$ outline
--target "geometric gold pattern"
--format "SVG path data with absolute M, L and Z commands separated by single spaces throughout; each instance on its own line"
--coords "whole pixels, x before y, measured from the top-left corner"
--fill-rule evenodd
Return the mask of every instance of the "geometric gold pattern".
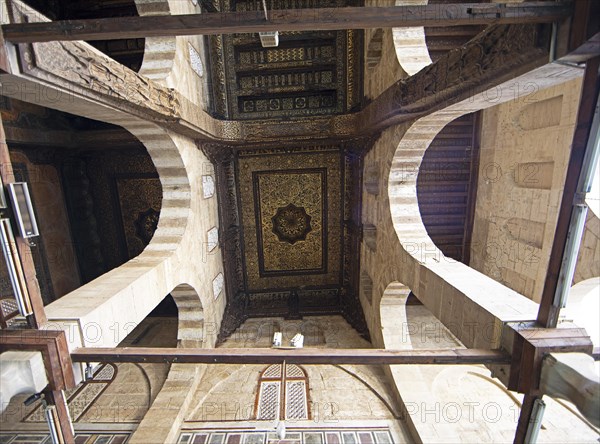
M 292 204 L 287 205 L 289 206 L 279 208 L 272 219 L 273 225 L 273 231 L 278 237 L 280 241 L 289 243 L 293 245 L 298 241 L 302 241 L 306 240 L 306 236 L 312 229 L 310 224 L 311 216 L 307 214 L 304 208 L 299 208 Z
M 323 266 L 323 181 L 324 171 L 301 170 L 297 172 L 291 171 L 256 173 L 255 176 L 257 213 L 259 217 L 257 229 L 259 238 L 262 242 L 262 268 L 265 272 L 289 270 L 321 270 Z M 294 230 L 300 230 L 297 234 Z
M 244 246 L 243 250 L 248 292 L 307 286 L 339 286 L 341 273 L 342 179 L 340 160 L 340 148 L 335 147 L 312 147 L 293 153 L 275 150 L 257 155 L 251 151 L 238 152 L 238 186 Z M 284 239 L 281 229 L 286 230 L 291 239 Z M 282 216 L 286 208 L 291 211 Z

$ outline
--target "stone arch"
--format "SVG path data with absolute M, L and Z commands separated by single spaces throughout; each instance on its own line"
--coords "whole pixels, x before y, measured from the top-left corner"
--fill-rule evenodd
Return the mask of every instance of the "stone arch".
M 182 238 L 188 223 L 191 201 L 191 187 L 187 171 L 178 148 L 173 138 L 164 130 L 154 125 L 140 122 L 130 123 L 126 121 L 122 125 L 138 138 L 145 146 L 157 170 L 162 188 L 162 206 L 157 229 L 151 241 L 142 254 L 151 251 L 161 253 L 152 253 L 163 255 L 174 252 Z
M 413 75 L 432 63 L 426 41 L 424 27 L 404 27 L 400 28 L 392 28 L 393 40 L 397 58 L 400 65 L 407 74 Z M 396 0 L 395 5 L 398 6 L 426 5 L 429 0 Z
M 141 254 L 127 262 L 66 295 L 46 307 L 48 319 L 56 323 L 55 327 L 82 333 L 69 339 L 74 346 L 79 343 L 85 346 L 116 346 L 118 342 L 114 338 L 126 336 L 132 325 L 139 324 L 185 276 L 179 276 L 170 270 L 179 270 L 180 257 L 177 253 L 182 247 L 182 240 L 192 218 L 191 182 L 185 167 L 177 137 L 154 125 L 101 108 L 86 108 L 85 116 L 122 126 L 138 138 L 145 146 L 157 170 L 162 188 L 162 206 L 156 231 L 150 242 Z M 89 307 L 83 307 L 77 301 L 86 300 Z M 103 334 L 112 329 L 115 335 Z M 77 324 L 77 328 L 67 326 L 72 323 Z
M 432 260 L 439 262 L 445 257 L 429 236 L 423 223 L 419 209 L 417 193 L 417 180 L 421 163 L 427 149 L 441 130 L 449 123 L 467 112 L 440 112 L 417 120 L 408 130 L 399 143 L 393 158 L 389 176 L 388 187 L 391 214 L 395 230 L 402 247 L 412 256 L 420 262 L 426 263 Z
M 155 80 L 161 80 L 167 77 L 170 73 L 174 66 L 177 48 L 177 41 L 176 37 L 147 37 L 145 43 L 144 58 L 139 73 L 148 78 Z M 139 16 L 169 15 L 172 14 L 169 0 L 134 0 Z
M 176 303 L 178 310 L 178 331 L 177 338 L 179 347 L 188 348 L 202 348 L 204 341 L 204 314 L 201 299 L 197 291 L 191 286 L 187 284 L 180 284 L 171 291 L 171 295 Z
M 409 335 L 405 334 L 408 323 L 406 308 L 406 304 L 411 292 L 409 288 L 401 283 L 396 281 L 389 284 L 385 289 L 382 297 L 380 301 L 380 313 L 383 344 L 386 349 L 413 349 Z

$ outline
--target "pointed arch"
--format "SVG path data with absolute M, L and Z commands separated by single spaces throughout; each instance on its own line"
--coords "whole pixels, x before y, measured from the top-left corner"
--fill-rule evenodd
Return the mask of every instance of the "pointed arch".
M 405 333 L 410 330 L 408 327 L 408 320 L 406 310 L 407 301 L 411 293 L 410 288 L 397 281 L 389 284 L 386 288 L 380 301 L 380 308 L 381 328 L 384 347 L 388 349 L 412 349 L 410 335 Z

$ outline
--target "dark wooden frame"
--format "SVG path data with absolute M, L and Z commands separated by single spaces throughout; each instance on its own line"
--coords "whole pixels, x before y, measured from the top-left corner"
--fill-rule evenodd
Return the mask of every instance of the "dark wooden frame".
M 572 12 L 572 5 L 568 3 L 546 2 L 531 2 L 519 4 L 484 4 L 460 3 L 448 5 L 437 4 L 417 6 L 361 7 L 269 10 L 269 21 L 265 20 L 263 11 L 221 12 L 174 16 L 121 17 L 112 19 L 92 19 L 1 25 L 5 40 L 16 43 L 46 42 L 56 40 L 105 40 L 130 38 L 262 32 L 267 31 L 309 31 L 421 26 L 439 27 L 473 25 L 550 23 L 568 17 Z
M 300 368 L 304 375 L 303 377 L 294 377 L 288 378 L 285 374 L 287 370 L 287 363 L 280 364 L 271 364 L 262 370 L 258 379 L 256 397 L 255 395 L 254 414 L 253 416 L 256 421 L 263 421 L 264 419 L 258 419 L 260 395 L 262 388 L 262 382 L 266 381 L 279 382 L 281 383 L 279 411 L 279 418 L 286 421 L 286 401 L 285 397 L 286 391 L 286 383 L 288 379 L 300 381 L 304 381 L 305 385 L 305 391 L 307 411 L 307 416 L 306 420 L 312 420 L 312 415 L 310 405 L 310 390 L 308 376 L 306 371 L 302 366 L 295 364 Z M 280 378 L 272 377 L 264 377 L 265 372 L 274 365 L 282 365 L 282 374 Z

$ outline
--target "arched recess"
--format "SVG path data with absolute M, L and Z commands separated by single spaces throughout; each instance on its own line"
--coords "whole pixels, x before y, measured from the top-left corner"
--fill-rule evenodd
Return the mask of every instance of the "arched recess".
M 171 72 L 174 66 L 177 48 L 177 41 L 176 37 L 147 37 L 145 41 L 144 58 L 139 73 L 144 76 L 154 80 L 161 80 L 166 78 Z M 134 0 L 139 16 L 169 15 L 172 14 L 169 0 Z
M 86 346 L 116 346 L 113 336 L 106 334 L 92 335 L 85 330 L 90 326 L 98 326 L 99 331 L 115 331 L 115 337 L 127 335 L 126 326 L 137 325 L 150 313 L 179 282 L 188 277 L 172 272 L 181 268 L 180 259 L 176 252 L 182 248 L 182 239 L 191 220 L 191 183 L 175 138 L 157 126 L 99 108 L 92 110 L 90 107 L 88 117 L 106 121 L 123 126 L 138 138 L 145 146 L 157 170 L 163 193 L 162 207 L 156 230 L 152 239 L 141 254 L 128 262 L 64 296 L 46 307 L 48 319 L 59 324 L 58 328 L 73 328 L 73 332 L 82 331 L 81 337 L 71 338 L 72 347 L 79 343 Z M 66 327 L 71 323 L 77 324 L 78 328 Z M 86 301 L 85 307 L 80 303 Z
M 187 348 L 199 348 L 203 347 L 204 339 L 204 314 L 202 304 L 199 295 L 193 287 L 187 284 L 181 284 L 171 291 L 171 295 L 178 309 L 178 334 L 177 332 L 178 347 Z
M 166 380 L 155 400 L 130 440 L 134 444 L 146 444 L 149 435 L 158 442 L 175 442 L 182 422 L 185 418 L 179 413 L 187 411 L 191 404 L 192 398 L 206 370 L 206 365 L 173 364 L 170 366 Z M 199 348 L 212 345 L 205 342 L 204 313 L 200 295 L 190 284 L 179 284 L 170 293 L 178 309 L 177 346 L 183 348 Z
M 392 282 L 386 288 L 380 302 L 381 329 L 382 333 L 383 344 L 386 349 L 395 349 L 399 350 L 404 349 L 413 349 L 410 337 L 407 333 L 408 326 L 406 308 L 407 301 L 411 293 L 410 289 L 406 286 L 398 282 Z
M 180 152 L 174 138 L 164 130 L 154 125 L 139 121 L 133 122 L 123 118 L 122 125 L 142 142 L 146 148 L 157 170 L 163 191 L 163 198 L 160 216 L 156 230 L 152 239 L 142 254 L 138 258 L 145 256 L 168 256 L 175 252 L 181 241 L 188 225 L 191 208 L 191 189 L 190 180 Z
M 413 75 L 432 63 L 426 42 L 424 27 L 404 27 L 402 28 L 392 28 L 393 40 L 397 58 L 399 63 L 404 71 L 409 75 Z M 396 0 L 395 5 L 400 6 L 424 5 L 428 4 L 428 0 Z
M 416 121 L 407 131 L 398 146 L 393 158 L 389 176 L 388 187 L 391 214 L 395 230 L 402 247 L 417 260 L 425 263 L 433 260 L 439 263 L 445 256 L 437 247 L 428 234 L 422 219 L 417 196 L 417 179 L 423 158 L 427 149 L 441 130 L 453 120 L 468 112 L 445 113 L 441 112 L 427 116 Z
M 475 200 L 477 185 L 479 117 L 477 113 L 471 113 L 454 120 L 444 127 L 432 141 L 424 154 L 417 179 L 417 196 L 421 217 L 428 234 L 439 249 L 448 257 L 469 265 L 471 231 Z

